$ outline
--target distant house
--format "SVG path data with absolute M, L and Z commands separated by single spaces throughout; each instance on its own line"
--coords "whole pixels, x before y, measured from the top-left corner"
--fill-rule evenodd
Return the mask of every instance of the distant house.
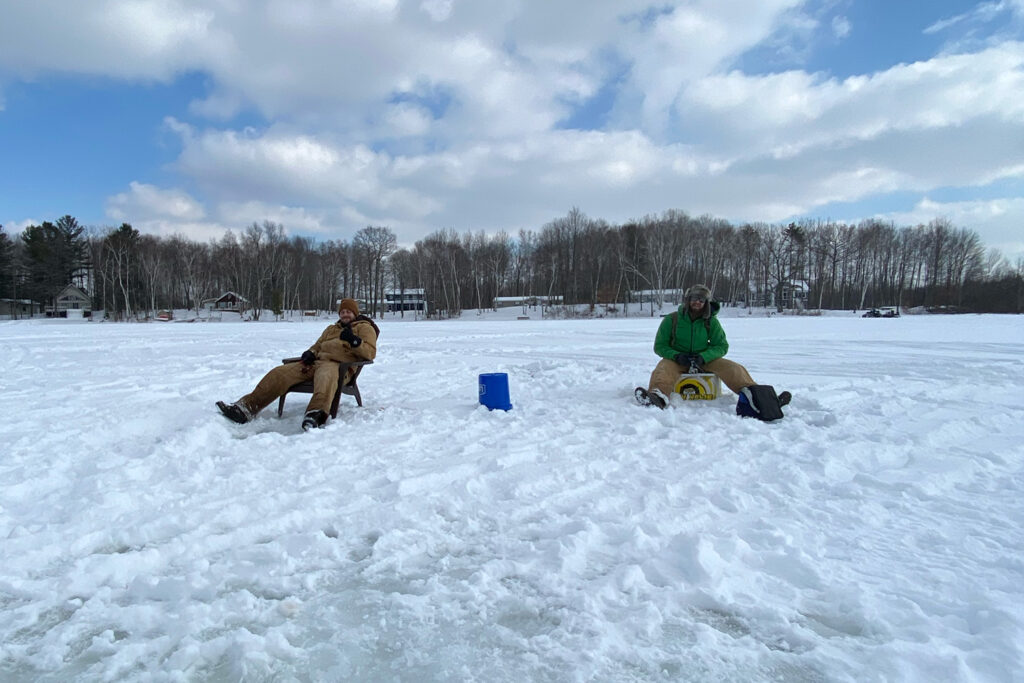
M 419 288 L 414 289 L 396 290 L 391 290 L 385 293 L 385 300 L 387 312 L 412 311 L 418 311 L 427 314 L 427 301 L 425 295 L 425 289 Z
M 794 281 L 783 283 L 781 290 L 782 307 L 802 310 L 806 307 L 806 302 L 809 290 L 809 284 L 805 281 Z
M 752 284 L 748 289 L 749 307 L 780 307 L 786 309 L 805 309 L 809 288 L 807 281 L 799 280 L 781 282 L 781 284 L 770 285 L 766 288 Z M 742 295 L 736 298 L 742 301 Z
M 505 308 L 519 306 L 529 306 L 534 307 L 538 305 L 544 306 L 559 305 L 563 304 L 563 296 L 526 295 L 524 296 L 516 296 L 494 297 L 493 304 L 493 308 Z
M 657 302 L 661 303 L 668 302 L 678 302 L 682 301 L 682 291 L 678 289 L 643 289 L 641 290 L 631 290 L 628 294 L 629 301 L 635 303 L 650 303 Z
M 249 303 L 247 299 L 232 291 L 224 292 L 219 298 L 204 299 L 203 303 L 203 307 L 210 311 L 222 311 L 244 313 L 249 307 Z
M 57 296 L 53 305 L 47 307 L 46 313 L 47 317 L 69 317 L 69 312 L 76 317 L 87 316 L 91 314 L 91 299 L 82 289 L 73 285 L 67 285 Z
M 41 312 L 41 306 L 37 303 L 28 299 L 16 299 L 4 298 L 0 300 L 0 318 L 28 318 Z

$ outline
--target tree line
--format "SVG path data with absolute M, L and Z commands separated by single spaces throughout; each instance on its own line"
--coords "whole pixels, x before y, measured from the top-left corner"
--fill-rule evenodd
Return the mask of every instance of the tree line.
M 736 225 L 708 215 L 693 217 L 676 209 L 619 224 L 591 218 L 575 207 L 564 216 L 517 234 L 438 230 L 409 247 L 399 248 L 395 232 L 384 226 L 366 226 L 347 241 L 288 236 L 283 225 L 267 220 L 205 243 L 178 236 L 166 238 L 142 234 L 127 222 L 115 228 L 86 228 L 70 216 L 28 227 L 13 240 L 0 225 L 0 298 L 29 299 L 46 308 L 67 284 L 76 284 L 91 296 L 93 308 L 116 320 L 149 317 L 159 309 L 200 309 L 203 301 L 231 290 L 247 298 L 257 319 L 266 310 L 332 310 L 339 295 L 362 299 L 373 316 L 382 312 L 385 292 L 423 289 L 431 316 L 452 317 L 464 310 L 492 308 L 496 297 L 546 297 L 568 315 L 581 310 L 612 312 L 678 299 L 679 292 L 694 283 L 706 283 L 726 305 L 768 306 L 778 310 L 859 309 L 884 306 L 984 312 L 1021 312 L 1024 301 L 1024 259 L 1012 265 L 997 250 L 986 250 L 977 233 L 938 218 L 925 225 L 904 226 L 873 219 L 854 224 L 811 219 L 787 224 L 747 223 Z

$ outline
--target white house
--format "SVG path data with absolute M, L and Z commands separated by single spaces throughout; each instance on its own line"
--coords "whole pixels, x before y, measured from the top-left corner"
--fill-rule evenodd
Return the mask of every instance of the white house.
M 48 317 L 77 317 L 88 316 L 91 312 L 91 301 L 89 296 L 79 287 L 72 285 L 68 285 L 57 295 L 54 305 L 47 308 L 46 313 Z
M 629 293 L 629 301 L 635 303 L 667 302 L 672 303 L 677 303 L 682 301 L 683 297 L 683 290 L 677 289 L 643 289 L 639 290 L 631 290 Z
M 412 288 L 401 290 L 390 290 L 385 293 L 386 310 L 389 312 L 410 311 L 417 311 L 426 314 L 428 309 L 424 288 Z
M 232 291 L 224 292 L 219 298 L 204 299 L 203 303 L 203 307 L 211 311 L 228 311 L 242 313 L 249 308 L 249 303 L 247 299 Z
M 564 298 L 560 296 L 525 295 L 523 296 L 513 296 L 495 297 L 493 301 L 493 308 L 504 308 L 518 306 L 527 306 L 534 307 L 538 305 L 543 306 L 562 305 Z

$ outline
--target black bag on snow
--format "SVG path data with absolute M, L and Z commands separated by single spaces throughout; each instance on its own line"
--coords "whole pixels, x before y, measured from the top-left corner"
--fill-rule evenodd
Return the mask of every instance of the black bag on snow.
M 736 413 L 742 417 L 753 417 L 767 422 L 783 418 L 782 406 L 773 386 L 769 385 L 752 385 L 741 389 L 736 409 Z

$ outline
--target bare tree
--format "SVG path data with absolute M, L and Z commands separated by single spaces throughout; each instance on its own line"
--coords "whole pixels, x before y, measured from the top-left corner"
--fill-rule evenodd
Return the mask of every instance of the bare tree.
M 957 306 L 961 306 L 963 302 L 964 288 L 967 282 L 973 279 L 979 279 L 983 268 L 984 258 L 984 248 L 977 234 L 965 229 L 959 229 L 954 232 L 949 246 L 948 255 L 946 287 L 948 300 Z
M 585 229 L 581 238 L 580 259 L 581 280 L 585 283 L 587 304 L 592 312 L 602 299 L 606 304 L 614 295 L 605 289 L 614 287 L 614 274 L 612 270 L 612 264 L 615 257 L 613 244 L 614 240 L 614 231 L 603 221 L 592 221 Z
M 389 228 L 377 226 L 369 226 L 360 230 L 353 239 L 353 247 L 357 256 L 359 266 L 365 269 L 368 288 L 368 294 L 370 309 L 373 314 L 380 314 L 383 297 L 386 272 L 385 261 L 395 250 L 397 246 L 397 239 L 395 235 Z
M 212 273 L 210 250 L 207 245 L 191 242 L 179 236 L 172 239 L 173 252 L 175 256 L 175 265 L 174 269 L 181 281 L 184 298 L 185 307 L 195 309 L 197 317 L 200 313 L 203 299 L 207 298 L 211 293 Z
M 282 266 L 282 251 L 281 246 L 284 242 L 284 230 L 283 225 L 264 220 L 262 224 L 253 223 L 246 230 L 240 243 L 242 266 L 241 275 L 243 295 L 248 297 L 252 306 L 253 320 L 259 320 L 263 311 L 270 304 L 275 284 Z
M 659 307 L 664 304 L 664 292 L 672 282 L 678 289 L 678 281 L 673 274 L 679 270 L 682 247 L 682 234 L 680 216 L 675 212 L 668 212 L 660 218 L 645 217 L 641 224 L 646 233 L 645 245 L 646 249 L 646 262 L 649 268 L 649 281 L 653 287 L 655 300 Z
M 141 235 L 138 247 L 139 255 L 139 273 L 143 291 L 148 295 L 149 315 L 156 316 L 158 292 L 165 289 L 169 289 L 167 281 L 166 266 L 163 244 L 156 237 L 149 235 Z
M 454 317 L 462 312 L 462 275 L 466 270 L 466 258 L 459 236 L 452 230 L 441 230 L 430 235 L 415 244 L 414 256 L 420 270 L 422 281 L 426 289 L 429 307 L 439 317 Z
M 85 233 L 71 216 L 25 229 L 20 240 L 11 242 L 0 229 L 0 293 L 49 300 L 69 281 L 82 287 L 115 318 L 131 318 L 158 307 L 201 308 L 203 298 L 230 289 L 251 300 L 255 318 L 266 309 L 333 308 L 339 292 L 366 300 L 369 313 L 381 313 L 385 288 L 424 288 L 432 312 L 443 317 L 457 315 L 465 308 L 493 306 L 495 297 L 512 294 L 560 296 L 565 305 L 621 302 L 627 314 L 631 296 L 641 288 L 657 291 L 651 314 L 670 292 L 697 281 L 707 283 L 724 301 L 772 304 L 781 311 L 788 294 L 804 283 L 819 309 L 869 305 L 926 306 L 956 305 L 972 310 L 1019 311 L 1020 274 L 996 254 L 987 255 L 977 233 L 940 218 L 923 225 L 902 227 L 872 218 L 855 226 L 807 219 L 784 227 L 757 223 L 735 226 L 707 214 L 695 219 L 675 210 L 614 226 L 588 217 L 575 206 L 566 215 L 545 223 L 539 230 L 521 229 L 516 240 L 503 233 L 439 231 L 418 242 L 414 249 L 397 251 L 397 239 L 389 228 L 369 226 L 359 231 L 351 243 L 284 237 L 284 227 L 272 222 L 252 223 L 238 238 L 232 231 L 206 246 L 178 236 L 167 239 L 141 235 L 129 224 Z
M 350 269 L 350 247 L 344 242 L 330 241 L 320 245 L 318 250 L 319 266 L 316 273 L 315 291 L 315 306 L 321 310 L 334 310 L 335 301 L 339 293 L 350 294 L 345 289 L 345 285 Z

